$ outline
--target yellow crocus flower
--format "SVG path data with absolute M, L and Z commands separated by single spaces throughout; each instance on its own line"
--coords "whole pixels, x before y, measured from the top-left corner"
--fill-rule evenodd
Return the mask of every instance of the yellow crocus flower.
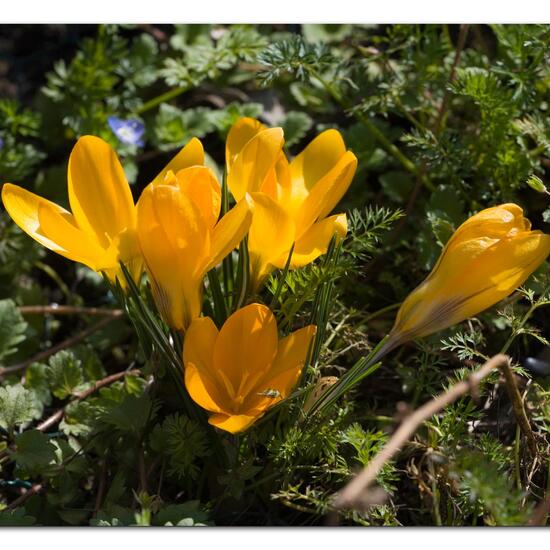
M 202 285 L 204 276 L 235 248 L 247 233 L 252 219 L 251 202 L 247 196 L 218 221 L 221 204 L 221 192 L 219 184 L 211 170 L 203 166 L 191 166 L 175 173 L 170 169 L 162 181 L 155 181 L 144 190 L 137 204 L 137 231 L 142 254 L 149 277 L 155 302 L 161 315 L 168 324 L 178 330 L 185 330 L 193 319 L 200 315 L 202 302 Z
M 267 128 L 258 121 L 250 118 L 242 118 L 232 127 L 228 135 L 226 145 L 226 166 L 228 187 L 236 201 L 249 192 L 256 204 L 248 242 L 250 256 L 252 284 L 254 291 L 274 268 L 284 268 L 293 244 L 294 248 L 290 264 L 290 269 L 305 266 L 327 251 L 328 245 L 334 234 L 343 237 L 347 231 L 346 214 L 328 215 L 344 195 L 352 181 L 357 165 L 355 154 L 347 150 L 339 132 L 335 130 L 325 130 L 289 163 L 282 149 L 284 141 L 282 128 Z
M 193 321 L 186 334 L 184 344 L 185 384 L 191 398 L 199 405 L 211 413 L 208 423 L 231 433 L 238 433 L 248 428 L 271 407 L 288 396 L 299 377 L 316 330 L 314 325 L 306 326 L 279 340 L 276 319 L 268 307 L 254 303 L 236 311 L 230 316 L 219 331 L 209 317 L 198 318 Z
M 43 246 L 71 260 L 81 263 L 98 272 L 104 272 L 113 283 L 117 278 L 124 287 L 125 280 L 120 270 L 119 262 L 123 262 L 137 280 L 141 272 L 142 264 L 136 230 L 136 211 L 130 188 L 117 155 L 108 143 L 96 136 L 83 136 L 76 143 L 71 153 L 68 164 L 68 197 L 72 213 L 52 202 L 11 183 L 5 183 L 2 188 L 2 200 L 7 211 L 18 226 Z M 201 143 L 195 139 L 177 154 L 155 180 L 162 179 L 167 170 L 178 170 L 187 166 L 204 163 L 204 154 Z
M 392 347 L 407 340 L 424 336 L 456 324 L 485 310 L 510 294 L 522 284 L 545 259 L 550 252 L 550 236 L 538 231 L 530 231 L 531 224 L 523 215 L 523 211 L 518 205 L 510 203 L 486 209 L 466 220 L 455 232 L 447 243 L 431 273 L 405 300 L 399 310 L 389 338 Z

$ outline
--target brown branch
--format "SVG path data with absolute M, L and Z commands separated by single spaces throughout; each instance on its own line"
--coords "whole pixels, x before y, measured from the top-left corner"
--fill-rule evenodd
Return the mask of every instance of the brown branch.
M 43 351 L 28 359 L 16 365 L 0 368 L 0 377 L 24 370 L 33 363 L 42 361 L 61 350 L 72 347 L 88 337 L 95 332 L 103 328 L 120 316 L 121 315 L 112 316 L 112 315 L 87 328 L 81 332 L 63 341 L 48 349 Z
M 364 469 L 341 490 L 334 497 L 333 504 L 336 509 L 350 508 L 372 500 L 367 490 L 374 481 L 384 465 L 398 453 L 422 423 L 464 395 L 476 389 L 480 382 L 496 369 L 509 364 L 509 359 L 506 355 L 498 354 L 489 360 L 466 380 L 460 382 L 451 387 L 448 391 L 439 395 L 419 408 L 406 418 L 387 443 Z
M 116 373 L 97 381 L 88 389 L 80 393 L 75 395 L 76 399 L 72 400 L 71 403 L 85 399 L 101 388 L 119 380 L 129 375 L 136 375 L 140 374 L 140 369 L 133 369 Z M 40 431 L 45 431 L 62 420 L 65 413 L 65 407 L 59 409 L 35 428 Z
M 123 310 L 119 309 L 114 309 L 90 307 L 84 307 L 65 305 L 59 305 L 54 303 L 49 305 L 19 306 L 18 310 L 24 315 L 45 315 L 49 314 L 60 315 L 81 315 L 104 316 L 120 317 L 123 313 Z
M 529 450 L 532 457 L 534 458 L 538 456 L 538 452 L 536 440 L 526 413 L 525 406 L 518 388 L 514 374 L 508 362 L 501 369 L 505 378 L 507 390 L 509 395 L 517 422 L 522 432 L 526 438 Z
M 26 502 L 30 497 L 39 493 L 44 489 L 44 485 L 40 483 L 34 485 L 19 497 L 13 501 L 8 505 L 6 509 L 10 511 L 20 506 Z

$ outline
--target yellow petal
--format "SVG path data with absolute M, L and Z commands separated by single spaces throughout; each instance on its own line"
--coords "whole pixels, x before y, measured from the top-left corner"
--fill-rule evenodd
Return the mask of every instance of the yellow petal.
M 192 399 L 202 407 L 212 412 L 222 412 L 224 402 L 228 400 L 216 379 L 216 374 L 213 370 L 213 350 L 218 334 L 218 330 L 210 318 L 198 318 L 193 321 L 186 332 L 185 337 L 183 355 L 185 367 L 185 381 L 186 387 Z
M 41 197 L 21 187 L 9 183 L 5 183 L 2 188 L 2 201 L 8 213 L 16 224 L 24 231 L 42 245 L 51 250 L 57 252 L 64 251 L 63 247 L 43 234 L 38 217 L 39 205 L 46 205 L 60 214 L 66 216 L 72 216 L 69 212 L 56 204 Z
M 305 194 L 312 189 L 315 184 L 328 172 L 332 170 L 346 152 L 346 148 L 341 135 L 337 130 L 330 129 L 323 132 L 310 142 L 306 148 L 298 155 L 294 158 L 290 164 L 291 177 L 294 186 L 304 189 Z
M 184 376 L 186 389 L 193 401 L 206 410 L 215 413 L 223 413 L 225 409 L 220 403 L 224 404 L 223 398 L 220 394 L 217 387 L 209 376 L 203 370 L 199 370 L 193 363 L 188 363 L 185 368 L 185 372 Z
M 259 418 L 258 416 L 236 415 L 215 414 L 210 417 L 208 421 L 212 425 L 218 428 L 233 434 L 240 433 L 248 428 Z
M 212 170 L 206 167 L 200 166 L 194 166 L 179 171 L 176 176 L 177 178 L 177 184 L 183 193 L 193 201 L 200 211 L 205 221 L 208 228 L 212 228 L 218 220 L 221 206 L 221 191 L 220 186 Z
M 55 251 L 73 261 L 81 262 L 94 270 L 118 267 L 116 254 L 107 258 L 107 251 L 103 249 L 87 234 L 77 227 L 71 214 L 60 211 L 50 204 L 39 204 L 38 215 L 41 231 L 62 248 Z
M 217 372 L 224 374 L 227 380 L 227 386 L 235 407 L 234 412 L 247 412 L 239 410 L 239 405 L 245 400 L 248 389 L 254 385 L 260 378 L 268 373 L 277 353 L 278 337 L 276 320 L 270 309 L 263 305 L 254 303 L 238 310 L 228 318 L 221 329 L 214 348 L 214 367 Z
M 70 155 L 68 169 L 68 191 L 71 208 L 78 226 L 87 233 L 94 236 L 103 248 L 107 248 L 111 240 L 124 230 L 135 226 L 136 220 L 133 198 L 122 167 L 114 150 L 103 140 L 94 136 L 84 136 L 78 140 Z
M 252 212 L 253 204 L 248 195 L 240 201 L 228 212 L 223 217 L 214 228 L 212 235 L 210 257 L 207 265 L 204 271 L 208 271 L 219 263 L 237 246 L 244 237 L 248 231 L 252 220 Z
M 277 354 L 269 373 L 258 382 L 250 391 L 247 399 L 242 408 L 250 414 L 262 412 L 288 396 L 298 380 L 309 350 L 316 332 L 316 326 L 310 325 L 292 333 L 279 341 Z M 263 395 L 267 391 L 278 391 L 279 397 L 270 397 Z
M 249 192 L 259 191 L 269 172 L 273 169 L 281 151 L 284 142 L 282 128 L 273 128 L 261 131 L 248 141 L 242 150 L 237 156 L 232 164 L 227 176 L 228 186 L 235 200 L 239 201 Z
M 280 205 L 264 193 L 252 193 L 252 197 L 254 201 L 254 212 L 249 233 L 248 245 L 250 257 L 250 267 L 253 290 L 256 290 L 281 257 L 285 258 L 283 265 L 287 258 L 295 238 L 295 228 L 292 219 Z
M 157 307 L 166 322 L 176 329 L 183 330 L 188 326 L 192 319 L 200 315 L 202 300 L 202 269 L 209 249 L 208 234 L 200 217 L 200 213 L 190 200 L 185 198 L 178 188 L 163 185 L 155 186 L 149 185 L 142 194 L 138 203 L 138 234 L 143 257 L 150 276 L 151 286 Z
M 176 173 L 181 170 L 196 165 L 204 165 L 205 154 L 202 144 L 197 138 L 192 138 L 179 152 L 176 156 L 172 158 L 168 164 L 159 173 L 151 183 L 155 185 L 164 183 L 164 178 L 167 172 L 170 171 Z
M 249 141 L 257 134 L 261 131 L 267 129 L 260 121 L 246 117 L 240 119 L 231 127 L 226 140 L 226 163 L 227 171 L 229 172 L 235 159 Z
M 287 192 L 289 196 L 285 198 L 292 211 L 296 212 L 316 183 L 334 168 L 346 151 L 343 139 L 338 131 L 332 129 L 321 133 L 298 155 L 291 162 L 289 168 L 290 178 L 292 183 Z
M 190 274 L 198 274 L 201 267 L 210 252 L 210 233 L 200 211 L 192 200 L 175 187 L 163 185 L 150 186 L 152 197 L 152 204 L 157 222 L 162 227 L 166 239 L 177 252 L 177 259 L 185 257 L 184 261 Z
M 215 343 L 219 333 L 218 329 L 209 317 L 202 317 L 194 320 L 186 333 L 185 338 L 183 351 L 184 363 L 190 362 L 194 364 L 202 370 L 211 370 L 213 367 L 213 351 Z
M 346 152 L 332 169 L 315 184 L 302 204 L 297 222 L 297 238 L 300 238 L 311 226 L 315 221 L 323 219 L 335 207 L 347 190 L 350 185 L 356 170 L 357 164 L 357 159 L 354 154 L 350 152 Z
M 347 219 L 345 214 L 337 214 L 314 224 L 307 230 L 301 238 L 296 241 L 295 246 L 291 260 L 290 267 L 295 268 L 302 267 L 310 263 L 320 256 L 326 253 L 331 239 L 335 234 L 340 239 L 344 238 L 347 232 Z M 281 256 L 275 266 L 283 269 L 286 264 L 287 258 Z

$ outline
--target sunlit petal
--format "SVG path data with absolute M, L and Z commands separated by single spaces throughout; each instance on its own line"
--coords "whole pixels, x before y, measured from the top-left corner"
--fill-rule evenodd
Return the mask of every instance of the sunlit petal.
M 340 239 L 344 238 L 347 232 L 347 219 L 345 214 L 339 214 L 324 219 L 314 224 L 305 232 L 301 238 L 296 241 L 290 264 L 290 268 L 296 268 L 304 266 L 310 263 L 318 257 L 326 253 L 332 237 L 335 235 Z M 288 258 L 281 256 L 275 266 L 283 269 Z
M 248 388 L 253 386 L 259 378 L 266 375 L 269 371 L 276 356 L 278 337 L 276 320 L 272 313 L 267 307 L 260 304 L 251 304 L 238 310 L 230 316 L 221 329 L 214 348 L 214 367 L 225 374 L 233 390 L 234 400 L 237 405 L 245 399 Z
M 176 173 L 181 170 L 196 165 L 204 165 L 205 156 L 202 144 L 197 138 L 192 138 L 179 152 L 176 156 L 172 158 L 168 164 L 162 169 L 152 182 L 153 186 L 164 183 L 164 178 L 167 172 L 170 171 Z
M 282 256 L 286 261 L 295 238 L 295 230 L 294 223 L 283 207 L 264 193 L 253 193 L 252 197 L 254 201 L 254 213 L 250 229 L 248 243 L 251 274 L 254 289 L 258 286 L 274 267 Z
M 122 167 L 115 152 L 108 143 L 95 136 L 84 136 L 79 139 L 70 154 L 68 169 L 68 186 L 69 200 L 74 217 L 79 227 L 90 235 L 94 235 L 102 247 L 107 248 L 111 240 L 128 227 L 134 227 L 136 222 L 133 198 Z
M 282 128 L 273 128 L 260 131 L 244 146 L 233 162 L 227 175 L 228 186 L 235 200 L 240 200 L 248 193 L 259 191 L 269 172 L 273 169 L 281 151 L 284 142 Z
M 327 216 L 338 203 L 347 190 L 350 185 L 356 170 L 357 164 L 357 159 L 354 154 L 348 151 L 341 158 L 331 171 L 321 178 L 310 191 L 307 197 L 302 204 L 300 212 L 297 218 L 297 238 L 301 237 L 315 221 L 320 220 Z
M 210 256 L 205 271 L 210 270 L 223 260 L 240 242 L 249 230 L 252 219 L 252 210 L 254 206 L 250 198 L 247 196 L 230 210 L 223 217 L 213 229 L 212 236 Z

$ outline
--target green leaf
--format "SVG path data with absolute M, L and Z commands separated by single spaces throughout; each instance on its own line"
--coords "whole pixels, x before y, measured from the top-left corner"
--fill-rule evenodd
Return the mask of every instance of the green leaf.
M 19 466 L 32 473 L 37 473 L 47 467 L 51 462 L 55 461 L 56 456 L 55 453 L 56 449 L 49 439 L 48 436 L 37 430 L 28 430 L 16 436 L 16 451 L 11 455 Z
M 83 383 L 81 363 L 71 351 L 62 350 L 50 358 L 49 362 L 50 368 L 50 385 L 53 395 L 60 399 L 64 399 L 71 395 L 76 388 Z
M 200 503 L 197 499 L 180 504 L 169 505 L 159 511 L 153 518 L 153 525 L 164 526 L 164 525 L 181 526 L 191 526 L 206 525 L 209 515 L 200 508 Z
M 282 125 L 284 132 L 286 146 L 289 147 L 299 142 L 313 126 L 313 121 L 309 115 L 303 112 L 295 111 L 289 111 L 287 114 Z
M 8 356 L 14 353 L 17 349 L 17 345 L 25 339 L 24 334 L 27 328 L 27 324 L 24 320 L 15 303 L 10 299 L 0 300 L 0 364 Z
M 435 214 L 439 218 L 443 218 L 450 222 L 455 226 L 457 226 L 464 221 L 464 200 L 458 190 L 454 187 L 442 185 L 433 192 L 428 203 L 428 212 Z
M 170 150 L 182 146 L 193 137 L 202 138 L 215 128 L 210 119 L 211 109 L 200 107 L 193 109 L 182 110 L 169 104 L 161 104 L 155 120 L 155 135 L 157 143 L 162 150 Z
M 385 193 L 394 201 L 402 203 L 406 201 L 413 189 L 413 184 L 412 177 L 408 173 L 397 171 L 391 171 L 379 176 L 379 180 Z
M 36 518 L 26 515 L 25 508 L 17 508 L 13 510 L 0 510 L 0 527 L 21 527 L 34 525 L 36 522 Z
M 309 43 L 324 42 L 337 42 L 351 35 L 353 31 L 353 25 L 349 24 L 303 24 L 302 29 L 304 37 Z
M 172 475 L 181 479 L 188 477 L 195 479 L 201 471 L 195 461 L 209 455 L 208 441 L 206 435 L 199 424 L 181 415 L 176 414 L 167 417 L 162 424 L 156 425 L 150 437 L 150 443 L 153 450 L 165 455 L 168 460 L 168 472 Z
M 109 403 L 106 399 L 102 401 L 102 409 L 100 415 L 100 420 L 122 431 L 137 434 L 144 428 L 147 423 L 156 413 L 156 407 L 148 396 L 144 394 L 138 397 L 134 395 L 125 395 L 121 402 L 113 402 Z
M 0 426 L 6 430 L 11 431 L 17 426 L 29 422 L 34 418 L 35 412 L 35 405 L 30 391 L 27 390 L 20 384 L 13 385 L 0 388 Z
M 101 511 L 90 521 L 90 525 L 95 526 L 119 526 L 117 527 L 134 525 L 136 524 L 134 512 L 131 509 L 116 505 L 112 505 L 106 509 Z
M 246 117 L 257 118 L 263 113 L 263 105 L 259 103 L 239 103 L 233 102 L 226 106 L 225 108 L 211 112 L 209 119 L 224 139 L 232 126 L 241 118 Z

